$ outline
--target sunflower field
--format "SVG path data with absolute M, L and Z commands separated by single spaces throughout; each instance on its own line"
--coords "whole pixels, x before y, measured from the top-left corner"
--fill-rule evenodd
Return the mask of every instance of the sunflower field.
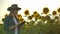
M 25 23 L 20 29 L 20 34 L 60 34 L 60 8 L 58 8 L 56 12 L 55 10 L 51 12 L 53 13 L 51 14 L 48 13 L 50 12 L 49 8 L 45 7 L 44 9 L 43 7 L 43 10 L 41 14 L 40 14 L 36 11 L 35 10 L 31 16 L 28 9 L 24 11 L 24 15 L 26 16 L 23 16 L 27 18 L 27 20 L 24 19 L 21 14 L 18 14 L 17 17 L 19 20 L 19 22 L 23 23 L 24 21 Z M 0 34 L 5 34 L 4 27 L 4 25 L 2 23 L 0 26 Z M 6 13 L 5 17 L 8 16 Z M 3 17 L 2 21 L 4 19 Z M 46 15 L 43 15 L 44 14 Z

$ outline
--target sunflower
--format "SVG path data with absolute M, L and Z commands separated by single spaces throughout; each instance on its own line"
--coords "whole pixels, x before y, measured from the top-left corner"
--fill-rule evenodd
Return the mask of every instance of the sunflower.
M 38 19 L 41 19 L 41 16 L 39 16 Z
M 59 17 L 57 16 L 55 16 L 55 19 L 59 19 Z
M 9 14 L 5 14 L 5 17 L 9 16 L 7 15 Z
M 19 13 L 17 16 L 18 19 L 21 19 L 22 17 L 21 13 L 20 15 Z
M 55 15 L 58 13 L 55 11 L 53 11 L 52 14 Z
M 36 11 L 34 11 L 33 14 L 34 16 L 39 13 Z
M 45 16 L 41 16 L 41 20 L 43 21 L 47 21 L 46 20 Z
M 40 20 L 41 18 L 41 16 L 37 16 L 39 17 L 35 17 L 35 20 Z
M 49 12 L 49 10 L 46 6 L 44 9 L 43 7 L 43 12 L 44 14 L 48 14 Z
M 34 15 L 35 20 L 40 19 L 42 17 L 37 13 L 35 14 Z
M 34 11 L 33 14 L 37 14 L 37 11 Z
M 33 17 L 34 17 L 34 15 L 30 15 Z
M 36 13 L 35 17 L 39 17 L 41 15 L 37 14 Z
M 22 18 L 18 20 L 20 21 L 19 22 L 23 23 L 27 22 Z
M 22 23 L 26 21 L 23 19 L 21 14 L 18 14 L 17 17 L 20 23 L 21 22 Z
M 60 8 L 57 9 L 58 13 L 60 13 Z
M 37 18 L 41 16 L 38 14 L 36 14 L 35 17 L 37 17 Z
M 3 22 L 5 18 L 2 18 L 2 20 Z
M 34 17 L 38 17 L 39 15 L 40 14 L 36 12 L 38 11 L 34 11 L 33 14 Z
M 48 16 L 45 16 L 46 20 L 50 20 L 51 19 L 50 16 L 46 15 Z
M 37 13 L 38 14 L 36 14 L 33 16 L 37 18 L 41 16 Z
M 29 14 L 29 10 L 25 10 L 24 14 L 26 15 L 24 16 L 28 16 Z
M 33 17 L 32 16 L 28 16 L 28 19 L 31 20 L 32 20 Z

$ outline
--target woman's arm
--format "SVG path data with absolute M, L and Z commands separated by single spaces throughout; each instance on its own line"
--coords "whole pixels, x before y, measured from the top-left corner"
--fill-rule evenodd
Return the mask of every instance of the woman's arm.
M 9 22 L 7 18 L 5 18 L 1 20 L 4 22 L 4 30 L 6 31 L 10 30 L 9 27 L 10 27 Z
M 10 26 L 10 29 L 14 29 L 19 26 L 23 26 L 21 25 L 25 24 L 25 22 L 21 23 L 20 23 L 16 25 Z
M 20 23 L 12 26 L 10 26 L 10 29 L 15 29 L 19 24 L 20 26 Z

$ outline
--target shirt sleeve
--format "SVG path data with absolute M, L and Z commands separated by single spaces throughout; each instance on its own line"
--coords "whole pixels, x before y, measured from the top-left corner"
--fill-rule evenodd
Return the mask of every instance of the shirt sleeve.
M 4 22 L 4 27 L 5 31 L 6 31 L 10 30 L 9 26 L 10 28 L 9 23 L 9 22 L 7 18 L 5 18 L 3 22 Z

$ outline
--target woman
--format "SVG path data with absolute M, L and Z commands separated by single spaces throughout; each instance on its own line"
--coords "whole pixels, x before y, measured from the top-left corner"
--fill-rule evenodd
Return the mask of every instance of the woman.
M 6 17 L 5 18 L 3 21 L 4 23 L 4 28 L 6 32 L 6 34 L 19 34 L 19 29 L 21 25 L 19 22 L 18 24 L 18 20 L 16 16 L 17 16 L 18 12 L 18 10 L 20 10 L 22 9 L 18 7 L 17 4 L 14 4 L 6 10 L 10 11 L 10 14 Z M 25 23 L 21 23 L 23 24 Z

